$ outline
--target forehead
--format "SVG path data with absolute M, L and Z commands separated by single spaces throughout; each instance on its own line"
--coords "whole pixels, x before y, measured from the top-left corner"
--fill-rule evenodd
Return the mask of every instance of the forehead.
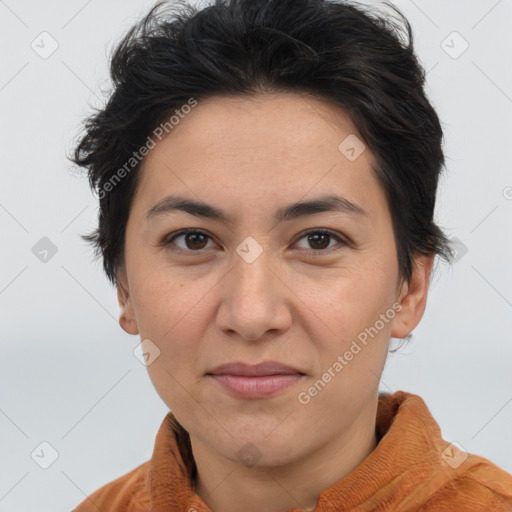
M 153 158 L 179 144 L 218 153 L 223 153 L 227 156 L 231 153 L 239 160 L 245 154 L 257 156 L 260 160 L 264 158 L 284 157 L 293 159 L 295 153 L 299 159 L 307 157 L 308 153 L 318 153 L 314 149 L 338 150 L 339 137 L 351 135 L 359 137 L 357 128 L 348 114 L 340 107 L 309 95 L 297 93 L 266 93 L 254 97 L 242 96 L 232 96 L 214 97 L 199 101 L 198 105 L 180 119 L 174 116 L 175 124 L 165 138 L 157 144 L 156 150 L 151 152 L 146 159 L 150 165 Z M 362 160 L 371 160 L 372 156 L 368 150 L 362 153 Z M 293 153 L 286 152 L 293 148 Z
M 153 148 L 143 162 L 137 195 L 148 209 L 168 193 L 181 193 L 214 204 L 232 204 L 234 208 L 252 208 L 252 212 L 272 203 L 276 208 L 294 201 L 328 193 L 338 193 L 369 211 L 385 207 L 383 193 L 373 173 L 374 157 L 364 145 L 352 120 L 341 108 L 313 97 L 294 93 L 281 93 L 247 97 L 214 97 L 200 102 Z

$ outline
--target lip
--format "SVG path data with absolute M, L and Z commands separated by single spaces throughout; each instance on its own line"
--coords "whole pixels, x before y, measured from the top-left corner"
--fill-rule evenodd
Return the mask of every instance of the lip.
M 305 375 L 296 373 L 294 374 L 288 374 L 256 376 L 246 376 L 223 374 L 208 374 L 207 376 L 217 382 L 220 386 L 234 397 L 244 399 L 259 399 L 269 397 L 299 382 Z
M 255 365 L 239 362 L 228 363 L 217 367 L 212 371 L 207 373 L 206 376 L 212 379 L 231 395 L 237 398 L 246 399 L 258 399 L 270 397 L 292 386 L 302 380 L 305 374 L 297 369 L 283 364 L 276 361 L 266 361 Z
M 208 372 L 207 375 L 229 375 L 253 377 L 276 375 L 290 375 L 299 374 L 304 375 L 304 373 L 297 369 L 276 361 L 266 361 L 256 364 L 250 364 L 238 361 L 221 365 Z

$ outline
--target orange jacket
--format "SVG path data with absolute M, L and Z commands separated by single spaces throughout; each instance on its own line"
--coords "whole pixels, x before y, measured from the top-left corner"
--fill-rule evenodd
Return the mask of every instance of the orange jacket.
M 354 471 L 320 494 L 314 512 L 417 512 L 512 512 L 512 476 L 484 458 L 461 451 L 457 446 L 442 439 L 440 429 L 421 397 L 410 393 L 398 391 L 393 394 L 385 393 L 380 394 L 376 421 L 377 447 Z M 82 502 L 73 512 L 185 512 L 192 510 L 199 512 L 212 512 L 194 491 L 192 483 L 195 466 L 188 436 L 169 411 L 160 427 L 156 437 L 152 458 L 128 473 L 103 486 Z M 295 507 L 287 512 L 301 512 Z

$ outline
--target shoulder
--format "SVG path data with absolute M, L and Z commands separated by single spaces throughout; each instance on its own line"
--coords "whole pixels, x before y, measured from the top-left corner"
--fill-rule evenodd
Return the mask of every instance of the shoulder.
M 419 510 L 423 512 L 435 510 L 441 512 L 450 512 L 455 509 L 470 512 L 508 512 L 512 511 L 512 475 L 503 470 L 490 461 L 478 455 L 470 454 L 464 464 L 465 468 L 463 471 L 454 471 L 449 480 L 435 490 L 429 498 L 424 502 Z
M 108 510 L 108 512 L 144 512 L 149 511 L 149 499 L 146 482 L 150 461 L 147 461 L 129 472 L 104 485 L 90 495 L 77 506 L 72 512 L 96 512 L 99 510 Z

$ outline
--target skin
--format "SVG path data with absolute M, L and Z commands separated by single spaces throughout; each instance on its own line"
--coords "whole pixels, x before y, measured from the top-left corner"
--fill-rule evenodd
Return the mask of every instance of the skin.
M 349 135 L 359 133 L 345 112 L 320 100 L 293 92 L 244 97 L 213 98 L 202 101 L 146 156 L 127 224 L 124 263 L 117 276 L 121 327 L 127 332 L 152 341 L 161 353 L 147 368 L 158 394 L 189 433 L 198 472 L 196 492 L 214 512 L 255 511 L 283 512 L 295 507 L 313 511 L 319 495 L 357 467 L 376 448 L 375 427 L 379 379 L 382 374 L 391 337 L 404 338 L 417 326 L 424 312 L 433 256 L 417 256 L 409 284 L 400 279 L 391 217 L 383 191 L 371 169 L 375 159 L 367 147 L 354 162 L 346 158 L 337 147 Z M 239 360 L 255 363 L 271 359 L 293 366 L 306 374 L 301 381 L 269 398 L 247 400 L 232 397 L 204 373 L 223 363 Z M 364 219 L 338 212 L 322 212 L 276 224 L 272 216 L 277 209 L 300 200 L 309 200 L 328 193 L 343 195 L 369 213 Z M 364 330 L 395 304 L 402 308 L 307 405 L 299 402 L 297 395 L 311 387 Z M 169 193 L 212 204 L 237 218 L 232 225 L 175 210 L 146 221 L 146 212 Z M 235 251 L 246 236 L 254 237 L 263 252 L 250 264 Z M 165 247 L 159 243 L 184 227 L 200 229 L 207 238 L 181 236 Z M 349 243 L 342 244 L 335 238 L 309 240 L 304 230 L 327 228 Z M 245 465 L 237 453 L 249 443 L 256 446 L 259 457 L 254 465 Z

